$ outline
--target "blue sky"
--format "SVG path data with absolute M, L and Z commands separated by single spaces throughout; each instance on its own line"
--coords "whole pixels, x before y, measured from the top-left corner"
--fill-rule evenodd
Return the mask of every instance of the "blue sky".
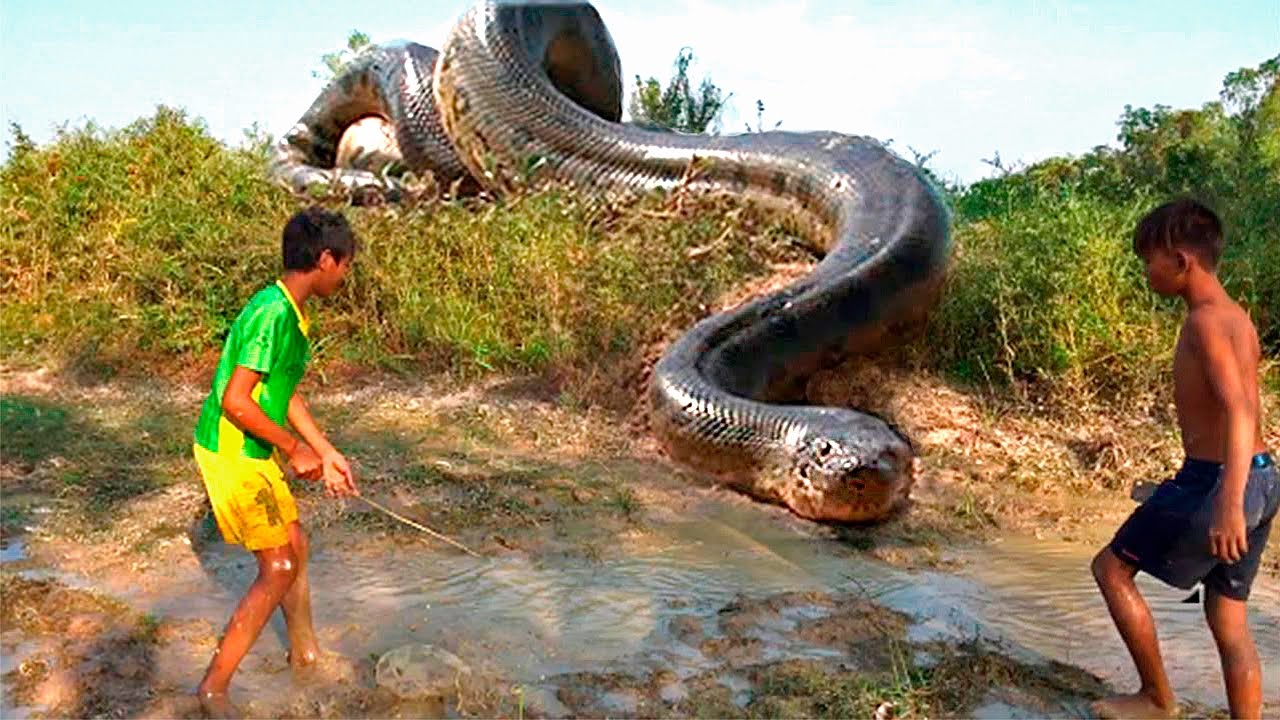
M 931 164 L 945 175 L 970 182 L 991 172 L 982 160 L 997 151 L 1007 163 L 1080 152 L 1115 139 L 1115 122 L 1125 105 L 1194 107 L 1217 96 L 1224 74 L 1280 53 L 1280 0 L 1185 1 L 837 0 L 598 0 L 596 4 L 617 43 L 629 89 L 636 74 L 666 79 L 679 48 L 690 45 L 697 55 L 694 70 L 734 94 L 723 130 L 736 133 L 755 118 L 755 99 L 764 100 L 766 125 L 781 119 L 783 130 L 832 130 L 892 139 L 901 153 L 938 151 Z M 61 123 L 121 126 L 150 113 L 157 103 L 180 106 L 205 120 L 214 135 L 235 143 L 254 122 L 277 136 L 287 130 L 319 92 L 322 82 L 312 76 L 322 54 L 341 47 L 351 29 L 361 29 L 378 41 L 408 38 L 437 48 L 468 0 L 262 2 L 243 0 L 207 2 L 0 0 L 0 123 L 17 122 L 38 141 L 45 141 Z

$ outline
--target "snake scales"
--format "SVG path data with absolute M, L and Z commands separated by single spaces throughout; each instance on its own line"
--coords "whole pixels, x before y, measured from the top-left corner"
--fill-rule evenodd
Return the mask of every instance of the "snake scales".
M 618 55 L 596 10 L 584 2 L 479 0 L 457 23 L 440 52 L 412 43 L 378 46 L 357 57 L 335 78 L 276 148 L 272 171 L 296 190 L 321 181 L 396 195 L 396 181 L 376 171 L 392 158 L 417 171 L 503 193 L 534 179 L 567 182 L 592 196 L 677 186 L 750 198 L 812 231 L 811 242 L 825 253 L 811 273 L 783 289 L 703 320 L 672 344 L 654 368 L 649 395 L 654 430 L 672 457 L 725 478 L 740 489 L 815 520 L 856 521 L 882 518 L 906 497 L 913 479 L 911 445 L 878 417 L 849 409 L 791 404 L 806 377 L 852 353 L 869 351 L 911 330 L 936 300 L 951 246 L 946 212 L 933 186 L 914 168 L 873 139 L 830 132 L 768 132 L 730 137 L 653 132 L 620 122 L 622 93 Z M 333 170 L 345 128 L 368 116 L 381 117 L 394 131 L 394 139 Z

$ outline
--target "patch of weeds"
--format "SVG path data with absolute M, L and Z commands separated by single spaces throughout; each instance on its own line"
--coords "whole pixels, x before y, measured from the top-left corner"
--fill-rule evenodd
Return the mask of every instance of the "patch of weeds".
M 516 685 L 511 688 L 511 691 L 515 698 L 516 712 L 517 720 L 523 720 L 525 711 L 525 702 L 524 689 L 523 685 Z
M 891 703 L 894 718 L 930 716 L 927 690 L 929 671 L 911 666 L 906 646 L 894 642 L 892 668 L 887 672 L 869 674 L 832 671 L 816 661 L 793 661 L 771 666 L 761 672 L 756 683 L 756 697 L 748 707 L 751 717 L 830 717 L 835 718 L 872 717 L 883 704 Z
M 402 470 L 398 475 L 397 479 L 412 487 L 419 488 L 428 488 L 446 482 L 450 479 L 448 475 L 438 468 L 420 463 L 413 463 Z
M 963 715 L 985 699 L 993 688 L 1019 688 L 1046 703 L 1043 711 L 1050 714 L 1063 697 L 1099 698 L 1106 694 L 1107 688 L 1098 678 L 1079 668 L 1052 661 L 1043 665 L 1027 665 L 997 651 L 979 640 L 973 639 L 958 645 L 930 647 L 930 651 L 940 658 L 929 672 L 929 693 L 938 714 Z
M 512 495 L 503 495 L 497 505 L 506 513 L 515 515 L 532 522 L 536 525 L 536 520 L 534 517 L 534 508 L 527 503 L 520 497 Z
M 353 531 L 364 533 L 410 531 L 408 527 L 381 513 L 370 510 L 371 511 L 349 511 L 341 513 L 340 520 L 342 526 Z
M 970 491 L 966 490 L 956 501 L 953 510 L 956 517 L 969 527 L 985 527 L 994 525 L 993 520 L 981 506 L 978 497 Z
M 30 514 L 29 509 L 7 505 L 0 508 L 0 533 L 7 534 L 19 532 L 30 522 Z
M 141 615 L 138 619 L 133 634 L 133 639 L 139 642 L 150 644 L 155 644 L 158 640 L 158 635 L 160 627 L 163 621 L 161 617 L 154 613 L 148 612 Z
M 710 719 L 743 717 L 743 709 L 735 703 L 730 689 L 722 685 L 715 685 L 704 690 L 693 693 L 679 705 L 680 712 L 674 715 L 678 716 L 682 715 L 692 718 L 705 718 Z
M 128 606 L 118 600 L 82 590 L 69 588 L 56 581 L 46 579 L 32 580 L 7 572 L 0 572 L 0 624 L 7 629 L 14 628 L 30 634 L 61 633 L 66 629 L 69 619 L 75 615 L 87 613 L 103 613 L 113 616 L 123 616 L 130 612 Z
M 0 425 L 3 429 L 3 453 L 6 458 L 17 459 L 27 463 L 35 463 L 61 452 L 69 423 L 68 410 L 29 398 L 10 396 L 0 396 Z
M 576 554 L 586 561 L 592 563 L 599 563 L 603 561 L 604 556 L 604 552 L 599 543 L 590 540 L 579 543 L 576 547 Z
M 530 525 L 537 525 L 538 521 L 535 516 L 535 510 L 523 498 L 494 487 L 490 481 L 481 481 L 468 488 L 466 510 L 471 513 L 484 516 L 491 520 L 497 516 L 514 517 Z
M 609 494 L 606 506 L 614 512 L 623 516 L 629 520 L 634 520 L 643 509 L 643 504 L 629 487 L 619 487 Z
M 490 425 L 486 413 L 477 409 L 456 414 L 454 424 L 461 432 L 464 437 L 475 442 L 490 444 L 496 443 L 499 438 L 498 434 Z
M 103 521 L 121 503 L 150 491 L 157 487 L 147 476 L 130 473 L 114 472 L 108 469 L 108 474 L 101 477 L 81 476 L 79 486 L 88 491 L 85 508 L 91 515 L 102 516 Z
M 569 390 L 562 390 L 556 398 L 556 404 L 560 409 L 571 412 L 580 411 L 587 406 L 587 402 L 577 394 Z

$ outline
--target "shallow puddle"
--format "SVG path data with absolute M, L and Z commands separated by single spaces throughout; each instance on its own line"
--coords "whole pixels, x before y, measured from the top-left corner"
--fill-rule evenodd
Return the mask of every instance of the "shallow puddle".
M 1127 692 L 1137 688 L 1138 681 L 1127 652 L 1114 628 L 1088 568 L 1095 549 L 1065 543 L 1010 537 L 992 545 L 958 551 L 955 556 L 965 562 L 960 574 L 973 581 L 973 591 L 959 599 L 980 619 L 983 634 L 997 633 L 1039 653 L 1085 668 Z M 1137 584 L 1153 610 L 1162 652 L 1171 682 L 1181 698 L 1212 706 L 1226 706 L 1216 647 L 1204 620 L 1202 604 L 1183 602 L 1191 593 L 1171 588 L 1140 572 Z M 1249 603 L 1250 626 L 1264 669 L 1263 698 L 1280 698 L 1280 583 L 1261 574 L 1255 581 Z
M 480 560 L 411 543 L 314 539 L 311 569 L 315 620 L 323 644 L 351 659 L 368 658 L 408 643 L 434 643 L 527 689 L 527 697 L 547 713 L 558 714 L 553 677 L 574 672 L 643 673 L 662 668 L 684 678 L 715 667 L 697 648 L 679 641 L 680 631 L 692 622 L 713 635 L 717 612 L 739 596 L 760 597 L 793 591 L 857 593 L 913 616 L 912 640 L 1000 638 L 1007 651 L 1080 665 L 1126 691 L 1136 679 L 1089 574 L 1090 549 L 1020 538 L 952 552 L 961 567 L 953 573 L 901 570 L 869 558 L 835 541 L 814 538 L 803 525 L 745 503 L 713 504 L 688 521 L 651 522 L 620 537 L 599 562 L 564 556 L 532 560 L 515 553 Z M 256 571 L 252 557 L 237 548 L 214 543 L 193 559 L 169 570 L 163 583 L 139 586 L 128 577 L 95 580 L 92 586 L 117 595 L 138 609 L 171 618 L 203 620 L 219 630 Z M 1153 605 L 1170 674 L 1182 698 L 1215 707 L 1224 705 L 1215 651 L 1198 606 L 1179 603 L 1186 593 L 1168 590 L 1144 576 L 1139 583 Z M 277 617 L 250 654 L 232 690 L 258 698 L 280 697 L 284 627 Z M 1264 667 L 1280 668 L 1280 589 L 1273 580 L 1258 579 L 1250 616 Z M 207 651 L 188 645 L 186 655 L 162 663 L 162 679 L 178 687 L 193 686 L 207 662 Z M 780 628 L 760 661 L 822 657 L 829 649 L 806 645 Z M 811 609 L 798 604 L 782 613 L 781 623 L 804 619 Z M 1264 697 L 1280 696 L 1280 672 L 1265 677 Z M 86 587 L 84 578 L 62 577 L 69 584 Z M 981 714 L 1002 711 L 995 703 Z
M 4 564 L 18 562 L 26 558 L 25 542 L 21 537 L 6 541 L 4 545 L 0 546 L 0 564 Z

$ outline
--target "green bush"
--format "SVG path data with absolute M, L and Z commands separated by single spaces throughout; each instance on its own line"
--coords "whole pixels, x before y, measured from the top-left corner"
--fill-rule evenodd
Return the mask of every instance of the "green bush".
M 0 171 L 0 251 L 6 259 L 0 274 L 5 299 L 0 309 L 0 334 L 4 339 L 6 356 L 90 352 L 122 356 L 132 349 L 169 354 L 199 351 L 215 343 L 230 323 L 227 308 L 243 300 L 245 289 L 270 277 L 274 269 L 270 247 L 293 203 L 266 180 L 262 145 L 230 150 L 209 136 L 202 124 L 189 121 L 182 112 L 162 107 L 153 116 L 114 132 L 92 126 L 61 133 L 48 147 L 35 149 L 16 132 L 13 154 Z
M 1173 196 L 1192 195 L 1212 205 L 1223 219 L 1228 245 L 1219 272 L 1226 289 L 1246 306 L 1258 327 L 1266 353 L 1280 357 L 1280 139 L 1279 57 L 1226 76 L 1221 99 L 1196 110 L 1126 108 L 1118 123 L 1120 148 L 1100 147 L 1079 157 L 1058 157 L 953 191 L 957 255 L 948 290 L 929 328 L 927 356 L 936 367 L 982 383 L 1032 379 L 1077 394 L 1146 390 L 1163 381 L 1180 316 L 1179 303 L 1157 299 L 1147 288 L 1140 263 L 1131 250 L 1133 229 L 1142 215 Z
M 937 366 L 972 381 L 1004 383 L 1015 380 L 1045 381 L 1082 391 L 1116 390 L 1149 385 L 1164 368 L 1158 361 L 1168 354 L 1176 320 L 1167 301 L 1162 302 L 1147 289 L 1142 267 L 1129 242 L 1133 225 L 1150 206 L 1144 199 L 1119 206 L 1081 193 L 1043 191 L 1031 196 L 1021 196 L 1004 212 L 957 224 L 957 254 L 947 289 L 926 334 L 929 351 Z

